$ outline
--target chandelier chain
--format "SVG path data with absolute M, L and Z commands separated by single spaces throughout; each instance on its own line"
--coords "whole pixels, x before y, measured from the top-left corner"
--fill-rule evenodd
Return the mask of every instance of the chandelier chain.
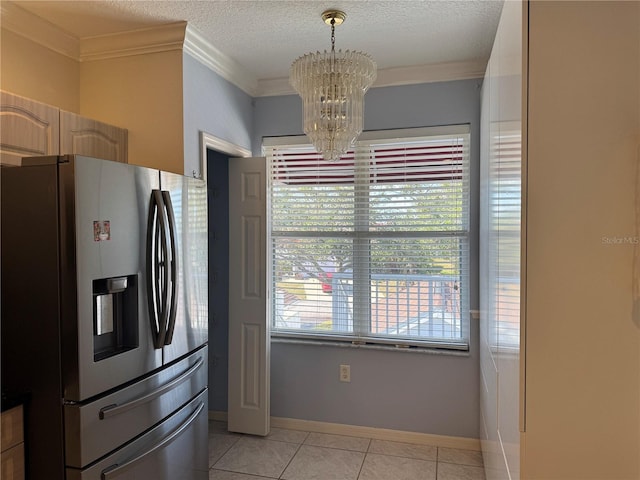
M 332 52 L 335 52 L 335 20 L 333 17 L 331 20 L 331 48 Z

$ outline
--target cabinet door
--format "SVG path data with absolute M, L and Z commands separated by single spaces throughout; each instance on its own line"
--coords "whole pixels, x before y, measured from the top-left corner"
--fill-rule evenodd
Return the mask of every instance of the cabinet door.
M 110 125 L 69 112 L 60 110 L 60 154 L 76 154 L 127 163 L 128 143 L 127 130 Z
M 4 451 L 22 442 L 23 442 L 23 408 L 21 404 L 15 407 L 2 413 L 0 417 L 0 436 L 1 440 L 0 442 L 2 451 Z
M 21 157 L 49 155 L 57 155 L 59 151 L 59 109 L 45 104 L 5 92 L 0 92 L 0 163 L 19 165 Z
M 23 411 L 22 404 L 15 407 L 2 413 L 0 417 L 1 447 L 2 451 L 0 454 L 0 478 L 8 480 L 24 480 L 24 474 Z
M 24 449 L 24 444 L 21 443 L 5 451 L 0 454 L 0 478 L 7 480 L 25 480 L 25 474 Z

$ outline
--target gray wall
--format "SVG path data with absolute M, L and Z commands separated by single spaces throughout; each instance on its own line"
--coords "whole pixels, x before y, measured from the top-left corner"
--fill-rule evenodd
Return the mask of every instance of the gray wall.
M 253 99 L 243 91 L 218 75 L 186 53 L 183 56 L 183 86 L 185 174 L 190 174 L 193 169 L 200 175 L 200 164 L 201 160 L 200 145 L 200 132 L 203 131 L 234 144 L 247 149 L 251 149 L 251 134 L 253 111 Z
M 478 437 L 479 372 L 478 325 L 471 320 L 471 344 L 469 356 L 425 354 L 373 349 L 273 342 L 272 346 L 271 367 L 271 412 L 273 416 L 385 428 L 451 436 Z M 419 127 L 469 123 L 471 127 L 471 276 L 470 309 L 478 309 L 478 233 L 480 80 L 470 80 L 372 89 L 365 95 L 365 130 Z M 259 156 L 263 137 L 301 134 L 301 102 L 297 96 L 257 97 L 255 104 L 252 144 L 253 153 Z M 340 364 L 351 364 L 351 383 L 340 383 L 338 375 Z

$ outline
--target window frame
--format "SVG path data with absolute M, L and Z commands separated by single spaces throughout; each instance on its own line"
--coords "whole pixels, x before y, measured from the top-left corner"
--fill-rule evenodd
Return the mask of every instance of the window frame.
M 471 150 L 471 124 L 443 126 L 369 131 L 361 133 L 354 148 L 365 147 L 369 144 L 392 143 L 414 138 L 434 136 L 459 135 L 466 137 L 463 182 L 467 183 L 463 188 L 464 216 L 466 223 L 464 230 L 447 231 L 438 231 L 421 235 L 421 238 L 435 238 L 445 236 L 459 238 L 464 248 L 463 255 L 459 264 L 466 283 L 461 295 L 460 304 L 460 319 L 461 337 L 458 342 L 454 339 L 440 340 L 428 338 L 417 338 L 377 336 L 371 332 L 371 321 L 370 314 L 363 318 L 356 318 L 356 311 L 365 312 L 370 305 L 370 294 L 354 296 L 353 332 L 349 334 L 325 332 L 318 333 L 307 330 L 274 330 L 271 325 L 275 303 L 272 288 L 273 269 L 272 250 L 270 194 L 267 195 L 267 237 L 268 253 L 267 277 L 269 280 L 268 297 L 270 333 L 271 339 L 297 340 L 319 342 L 348 342 L 359 346 L 366 345 L 446 349 L 461 351 L 468 351 L 470 342 L 470 325 L 469 312 L 471 273 L 470 257 L 471 227 Z M 305 134 L 295 136 L 263 137 L 262 150 L 264 156 L 271 150 L 280 147 L 298 147 L 311 145 Z M 354 249 L 363 247 L 357 244 L 359 223 L 354 219 L 354 233 L 348 236 L 354 239 Z M 392 237 L 386 234 L 386 238 L 399 238 L 412 236 L 411 232 L 396 232 Z M 373 238 L 385 236 L 368 231 L 364 237 L 367 243 Z M 308 237 L 324 238 L 320 231 L 317 235 L 304 235 Z M 368 267 L 363 270 L 354 265 L 353 271 L 369 271 Z M 367 252 L 370 259 L 371 248 L 367 246 Z M 271 184 L 271 174 L 269 173 L 269 188 Z M 355 259 L 363 257 L 354 254 Z M 354 276 L 354 288 L 356 288 L 356 281 Z M 361 304 L 356 308 L 356 302 Z

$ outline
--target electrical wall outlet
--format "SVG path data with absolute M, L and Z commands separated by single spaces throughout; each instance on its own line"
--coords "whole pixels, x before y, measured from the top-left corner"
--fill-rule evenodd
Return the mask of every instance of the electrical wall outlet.
M 340 381 L 343 382 L 350 382 L 350 365 L 340 365 Z

